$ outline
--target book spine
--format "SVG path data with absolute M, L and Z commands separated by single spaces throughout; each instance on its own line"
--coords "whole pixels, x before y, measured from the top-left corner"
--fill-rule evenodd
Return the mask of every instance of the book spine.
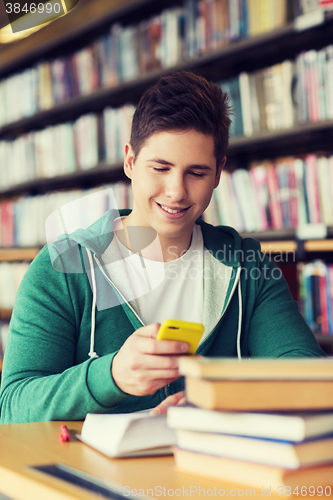
M 328 308 L 328 312 L 329 332 L 332 336 L 333 334 L 333 264 L 329 264 L 327 267 L 327 282 Z
M 270 200 L 269 202 L 271 217 L 272 215 L 272 224 L 274 229 L 279 229 L 283 227 L 283 222 L 282 211 L 280 202 L 278 194 L 279 192 L 279 185 L 276 170 L 273 165 L 272 165 L 267 168 L 267 181 Z
M 320 223 L 321 221 L 320 209 L 318 189 L 318 184 L 316 166 L 316 160 L 317 160 L 315 155 L 310 154 L 306 156 L 305 160 L 306 168 L 306 181 L 307 191 L 309 203 L 309 210 L 310 222 L 315 223 Z

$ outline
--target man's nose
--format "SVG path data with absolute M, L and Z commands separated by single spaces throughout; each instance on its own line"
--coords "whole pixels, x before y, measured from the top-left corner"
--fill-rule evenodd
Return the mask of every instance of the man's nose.
M 168 179 L 167 185 L 165 191 L 166 195 L 171 199 L 174 201 L 180 201 L 187 198 L 187 192 L 184 177 L 181 175 L 176 175 Z

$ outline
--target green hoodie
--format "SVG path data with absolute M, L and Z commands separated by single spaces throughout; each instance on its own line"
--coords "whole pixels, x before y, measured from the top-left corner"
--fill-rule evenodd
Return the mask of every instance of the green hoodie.
M 119 212 L 109 211 L 90 227 L 61 237 L 54 243 L 44 247 L 29 267 L 19 288 L 11 320 L 3 368 L 0 401 L 1 406 L 0 423 L 12 423 L 54 420 L 82 420 L 88 412 L 105 413 L 131 412 L 156 406 L 168 395 L 183 389 L 183 378 L 178 380 L 153 394 L 142 397 L 133 396 L 123 393 L 114 382 L 111 371 L 113 357 L 132 333 L 143 325 L 133 303 L 127 303 L 114 286 L 101 257 L 113 239 L 113 221 Z M 234 229 L 224 226 L 214 227 L 199 220 L 204 240 L 204 313 L 205 337 L 196 352 L 206 356 L 241 357 L 300 357 L 325 356 L 300 313 L 279 270 L 260 251 L 260 244 L 252 238 L 242 238 Z M 120 215 L 128 215 L 129 211 L 122 210 Z

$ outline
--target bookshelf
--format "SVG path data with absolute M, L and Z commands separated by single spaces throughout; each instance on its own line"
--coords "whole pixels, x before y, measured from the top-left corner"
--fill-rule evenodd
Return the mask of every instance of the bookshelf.
M 29 117 L 18 119 L 0 126 L 0 140 L 13 140 L 23 134 L 75 120 L 83 114 L 100 113 L 108 106 L 117 107 L 130 103 L 137 103 L 142 93 L 161 76 L 170 72 L 188 69 L 215 81 L 225 80 L 244 71 L 251 72 L 280 63 L 286 59 L 295 58 L 300 52 L 314 49 L 318 50 L 332 43 L 333 12 L 325 12 L 320 23 L 316 23 L 300 29 L 292 19 L 275 30 L 248 38 L 241 38 L 213 51 L 182 60 L 169 67 L 160 67 L 138 75 L 134 78 L 106 88 L 99 88 L 85 95 L 79 95 L 45 110 L 39 111 Z M 183 6 L 183 0 L 114 0 L 111 5 L 104 0 L 82 1 L 82 4 L 67 15 L 22 41 L 0 49 L 0 80 L 31 67 L 42 61 L 50 61 L 58 57 L 64 57 L 90 44 L 98 37 L 107 33 L 111 24 L 117 22 L 125 26 L 142 21 L 160 13 L 165 9 Z M 284 155 L 303 155 L 318 151 L 333 155 L 333 118 L 321 121 L 294 125 L 290 128 L 246 136 L 231 137 L 227 158 L 231 165 L 247 165 L 252 161 Z M 119 181 L 127 181 L 122 171 L 122 162 L 99 161 L 93 168 L 55 176 L 32 179 L 0 189 L 0 202 L 28 194 L 33 195 L 78 188 L 83 189 Z M 295 252 L 297 256 L 320 254 L 325 258 L 333 249 L 333 228 L 329 228 L 326 239 L 298 241 L 294 229 L 272 230 L 247 234 L 260 240 L 264 251 L 273 254 L 279 252 Z M 1 248 L 0 261 L 33 260 L 39 248 Z M 10 317 L 10 311 L 0 311 L 0 318 Z
M 30 261 L 34 259 L 39 252 L 41 248 L 0 248 L 0 262 L 5 262 L 26 261 Z

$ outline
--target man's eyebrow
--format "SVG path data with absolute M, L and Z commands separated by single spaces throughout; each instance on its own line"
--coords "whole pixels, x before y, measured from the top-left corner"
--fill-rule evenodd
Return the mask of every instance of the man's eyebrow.
M 151 158 L 153 159 L 148 159 L 147 162 L 152 162 L 157 163 L 163 165 L 169 166 L 173 166 L 175 165 L 171 162 L 168 162 L 167 160 L 156 158 Z M 213 169 L 209 166 L 204 164 L 193 164 L 188 166 L 188 168 L 190 168 L 200 170 L 211 170 Z
M 147 162 L 151 162 L 158 163 L 163 165 L 174 166 L 174 164 L 163 159 L 155 158 L 151 158 L 153 159 L 148 159 Z

